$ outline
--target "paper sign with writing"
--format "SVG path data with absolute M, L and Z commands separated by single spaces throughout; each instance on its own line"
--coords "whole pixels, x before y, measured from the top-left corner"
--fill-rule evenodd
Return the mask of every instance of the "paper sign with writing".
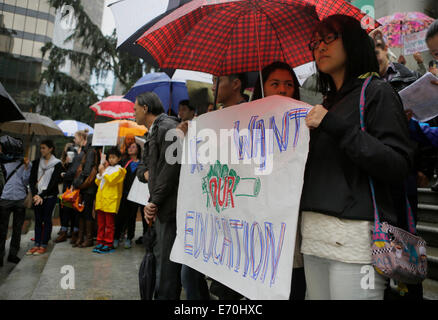
M 127 198 L 128 200 L 142 205 L 146 205 L 148 202 L 150 194 L 149 193 L 148 183 L 142 183 L 136 176 L 132 185 L 129 193 Z
M 426 36 L 427 30 L 425 30 L 420 32 L 406 35 L 403 36 L 404 42 L 404 55 L 409 55 L 413 54 L 417 52 L 423 52 L 428 50 L 428 48 L 425 40 Z
M 171 260 L 191 267 L 222 283 L 250 299 L 289 299 L 294 250 L 299 206 L 309 145 L 309 131 L 304 121 L 310 106 L 304 103 L 285 97 L 272 96 L 254 102 L 242 104 L 202 115 L 190 124 L 185 143 L 180 178 L 177 208 L 177 236 L 171 254 Z
M 119 128 L 119 123 L 102 123 L 100 124 L 95 124 L 94 128 L 94 132 L 92 141 L 92 145 L 95 146 L 116 146 L 117 144 Z

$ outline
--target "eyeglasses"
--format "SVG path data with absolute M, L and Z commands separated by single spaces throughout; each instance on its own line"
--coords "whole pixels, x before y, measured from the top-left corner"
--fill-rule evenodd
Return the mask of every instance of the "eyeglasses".
M 326 45 L 328 45 L 333 42 L 337 39 L 339 38 L 339 34 L 335 33 L 330 33 L 317 40 L 312 40 L 309 44 L 309 49 L 312 51 L 316 50 L 323 41 Z

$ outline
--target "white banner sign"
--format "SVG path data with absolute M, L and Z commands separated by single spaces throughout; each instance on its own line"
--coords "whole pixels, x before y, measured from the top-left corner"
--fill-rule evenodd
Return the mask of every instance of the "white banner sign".
M 403 36 L 404 42 L 404 55 L 409 55 L 413 54 L 417 52 L 423 52 L 428 50 L 428 48 L 425 40 L 426 36 L 427 30 Z
M 103 123 L 99 124 L 95 124 L 94 128 L 94 132 L 92 140 L 92 146 L 116 146 L 117 144 L 119 128 L 119 123 Z
M 191 122 L 187 136 L 183 159 L 188 159 L 181 169 L 177 208 L 177 236 L 171 254 L 171 260 L 191 267 L 231 288 L 250 299 L 289 299 L 295 240 L 299 207 L 309 143 L 309 131 L 304 122 L 310 106 L 292 99 L 278 96 L 271 97 L 202 115 Z

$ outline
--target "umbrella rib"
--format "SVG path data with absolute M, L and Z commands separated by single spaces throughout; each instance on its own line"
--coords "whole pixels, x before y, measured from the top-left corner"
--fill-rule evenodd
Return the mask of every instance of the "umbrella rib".
M 258 6 L 258 7 L 260 10 L 266 17 L 269 22 L 269 23 L 274 31 L 276 37 L 280 46 L 280 49 L 283 56 L 283 61 L 285 62 L 287 61 L 285 56 L 284 55 L 284 51 L 283 46 L 279 37 L 278 36 L 278 32 L 276 28 L 274 26 L 271 18 L 270 17 L 263 8 L 262 6 Z

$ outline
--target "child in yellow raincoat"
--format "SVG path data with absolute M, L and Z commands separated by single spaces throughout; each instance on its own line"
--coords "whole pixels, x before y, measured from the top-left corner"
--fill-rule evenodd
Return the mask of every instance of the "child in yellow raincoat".
M 95 209 L 97 216 L 98 229 L 97 240 L 97 245 L 93 250 L 93 252 L 102 253 L 108 253 L 114 251 L 113 243 L 115 226 L 114 221 L 115 214 L 117 214 L 121 202 L 123 187 L 123 182 L 127 171 L 118 164 L 121 158 L 121 154 L 119 150 L 114 147 L 107 152 L 108 158 L 107 166 L 104 165 L 105 161 L 105 155 L 102 155 L 101 163 L 98 168 L 99 172 L 96 177 L 95 181 L 98 186 L 98 190 L 96 196 Z

